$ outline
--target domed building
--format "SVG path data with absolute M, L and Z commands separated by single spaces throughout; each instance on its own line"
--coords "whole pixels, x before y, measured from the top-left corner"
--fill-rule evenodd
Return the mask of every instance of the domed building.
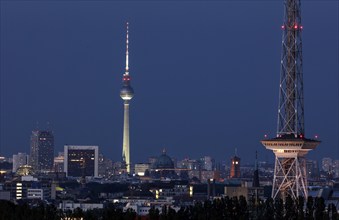
M 171 158 L 166 154 L 166 150 L 164 149 L 162 153 L 158 158 L 154 164 L 154 169 L 174 169 L 174 164 Z
M 32 167 L 28 165 L 24 165 L 22 166 L 21 166 L 17 169 L 16 174 L 16 175 L 21 176 L 26 176 L 31 175 L 31 176 L 35 174 L 35 173 Z
M 175 175 L 175 170 L 174 172 L 175 167 L 173 162 L 171 158 L 166 154 L 166 150 L 164 149 L 162 153 L 157 159 L 156 161 L 153 165 L 153 175 L 156 177 L 169 177 L 167 178 L 174 177 Z

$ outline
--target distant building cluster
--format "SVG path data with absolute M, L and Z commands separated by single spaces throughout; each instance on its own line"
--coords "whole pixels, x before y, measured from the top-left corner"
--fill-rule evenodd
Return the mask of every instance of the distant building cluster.
M 327 175 L 330 178 L 339 178 L 339 159 L 333 159 L 329 157 L 326 157 L 322 159 L 322 167 L 323 175 Z
M 65 145 L 63 151 L 54 156 L 54 135 L 52 131 L 36 131 L 32 131 L 30 154 L 20 152 L 9 158 L 0 157 L 0 199 L 15 201 L 25 201 L 33 204 L 37 201 L 47 201 L 64 211 L 79 208 L 84 211 L 96 208 L 103 209 L 107 202 L 115 202 L 121 205 L 123 210 L 132 209 L 140 216 L 148 214 L 152 206 L 161 210 L 164 205 L 169 206 L 176 210 L 183 206 L 193 205 L 195 201 L 225 197 L 244 197 L 249 204 L 264 200 L 270 196 L 274 171 L 274 165 L 263 161 L 258 161 L 257 154 L 253 164 L 243 164 L 240 157 L 236 154 L 220 163 L 215 161 L 211 156 L 204 156 L 196 159 L 188 158 L 180 159 L 172 158 L 164 148 L 158 156 L 150 156 L 146 161 L 132 164 L 128 173 L 124 161 L 113 161 L 100 152 L 99 146 L 87 145 Z M 309 183 L 310 195 L 315 196 L 321 195 L 329 201 L 336 201 L 334 196 L 339 190 L 339 186 L 336 182 L 338 175 L 338 161 L 330 158 L 324 158 L 320 166 L 316 160 L 307 160 L 306 165 Z M 95 189 L 98 194 L 87 194 Z

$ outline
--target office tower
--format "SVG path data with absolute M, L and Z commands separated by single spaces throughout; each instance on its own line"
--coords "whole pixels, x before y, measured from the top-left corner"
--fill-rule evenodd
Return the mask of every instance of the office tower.
M 68 177 L 87 177 L 85 176 L 93 177 L 97 177 L 98 175 L 98 146 L 83 146 L 65 145 L 64 148 L 64 171 Z
M 29 159 L 30 163 L 29 163 L 35 171 L 36 172 L 50 171 L 53 169 L 54 151 L 54 136 L 52 131 L 47 131 L 33 130 L 31 136 L 31 142 L 30 155 Z
M 54 157 L 54 172 L 63 172 L 64 170 L 64 152 L 60 152 L 59 151 L 58 156 Z
M 240 167 L 240 163 L 241 159 L 236 155 L 235 156 L 231 158 L 231 165 L 230 174 L 230 178 L 240 178 L 241 176 Z
M 129 40 L 128 38 L 129 34 L 128 25 L 128 21 L 127 24 L 126 45 L 126 63 L 125 72 L 123 76 L 123 85 L 120 91 L 120 96 L 124 101 L 124 115 L 123 136 L 123 143 L 122 158 L 124 163 L 126 167 L 127 173 L 130 173 L 131 164 L 130 157 L 130 147 L 129 126 L 129 103 L 131 99 L 132 99 L 134 95 L 134 91 L 130 84 L 131 82 L 131 78 L 129 74 L 129 52 L 128 48 Z
M 206 156 L 200 159 L 200 160 L 202 164 L 202 167 L 204 170 L 211 171 L 213 170 L 215 161 L 214 160 L 213 158 L 209 156 Z
M 332 169 L 332 159 L 327 157 L 325 158 L 323 158 L 322 161 L 322 170 L 326 172 L 330 172 Z
M 18 154 L 14 154 L 13 157 L 13 165 L 12 172 L 16 172 L 19 167 L 22 166 L 27 165 L 29 161 L 29 156 L 25 153 L 21 153 L 19 152 Z
M 113 175 L 113 161 L 106 157 L 102 154 L 99 154 L 98 171 L 98 175 L 104 177 L 109 177 Z
M 301 21 L 300 0 L 285 0 L 284 17 L 284 22 L 282 26 L 283 31 L 281 65 L 279 92 L 278 123 L 277 134 L 276 138 L 262 140 L 261 142 L 267 149 L 272 150 L 275 155 L 275 166 L 272 191 L 272 199 L 279 197 L 285 199 L 288 195 L 295 199 L 302 195 L 306 199 L 308 196 L 307 186 L 308 188 L 305 157 L 308 151 L 315 149 L 320 142 L 318 141 L 305 138 L 304 121 L 303 73 L 302 66 L 302 40 L 301 35 L 303 27 Z
M 319 177 L 319 173 L 318 164 L 316 160 L 307 160 L 306 163 L 307 178 L 310 179 L 318 179 Z
M 335 173 L 334 177 L 337 178 L 339 178 L 339 160 L 333 160 L 333 172 Z

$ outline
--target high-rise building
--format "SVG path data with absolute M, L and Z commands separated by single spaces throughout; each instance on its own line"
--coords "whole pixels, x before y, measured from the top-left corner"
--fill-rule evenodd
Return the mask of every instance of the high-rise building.
M 306 163 L 306 167 L 307 175 L 308 179 L 318 179 L 319 177 L 319 173 L 318 164 L 316 160 L 307 160 Z
M 201 160 L 199 160 L 186 158 L 184 159 L 176 162 L 178 163 L 176 164 L 178 168 L 186 169 L 191 170 L 201 170 L 201 162 L 202 164 Z
M 99 154 L 98 172 L 98 175 L 104 177 L 109 177 L 113 175 L 113 161 L 106 157 L 102 154 Z
M 322 160 L 322 169 L 323 171 L 328 172 L 332 171 L 332 159 L 328 157 L 324 158 Z
M 308 187 L 305 155 L 311 150 L 316 148 L 320 141 L 305 138 L 304 119 L 304 107 L 302 49 L 302 40 L 301 35 L 303 28 L 301 21 L 301 13 L 300 0 L 284 0 L 284 21 L 281 27 L 283 31 L 281 65 L 279 91 L 278 122 L 277 131 L 277 137 L 260 141 L 267 149 L 272 150 L 275 155 L 275 165 L 272 192 L 272 199 L 279 197 L 283 199 L 290 195 L 295 200 L 300 196 L 308 198 Z
M 240 178 L 241 176 L 240 167 L 240 163 L 241 159 L 239 157 L 235 156 L 231 158 L 231 165 L 230 174 L 230 178 Z
M 98 146 L 83 146 L 65 145 L 64 148 L 64 171 L 68 177 L 97 177 L 98 175 L 98 150 L 99 152 Z
M 123 85 L 120 91 L 120 96 L 124 101 L 124 115 L 123 136 L 123 144 L 122 155 L 123 163 L 125 164 L 127 173 L 130 173 L 131 169 L 130 152 L 130 147 L 129 126 L 129 103 L 131 99 L 132 99 L 134 95 L 134 91 L 132 87 L 131 86 L 131 78 L 129 74 L 129 55 L 128 46 L 129 40 L 128 38 L 129 34 L 128 25 L 128 21 L 127 24 L 126 45 L 126 63 L 125 72 L 123 76 Z
M 54 172 L 64 172 L 64 152 L 59 152 L 57 157 L 54 158 Z
M 339 160 L 333 160 L 333 172 L 335 173 L 334 177 L 337 178 L 339 178 Z
M 202 167 L 204 170 L 211 171 L 213 170 L 215 161 L 214 160 L 213 158 L 209 156 L 206 156 L 200 159 L 200 160 L 202 164 Z
M 29 161 L 29 156 L 25 153 L 21 153 L 19 152 L 18 154 L 14 154 L 13 157 L 13 165 L 12 172 L 16 172 L 19 167 L 22 166 L 27 165 Z
M 31 136 L 31 145 L 30 152 L 29 163 L 36 172 L 49 171 L 53 170 L 54 150 L 54 136 L 52 131 L 47 131 L 33 130 Z

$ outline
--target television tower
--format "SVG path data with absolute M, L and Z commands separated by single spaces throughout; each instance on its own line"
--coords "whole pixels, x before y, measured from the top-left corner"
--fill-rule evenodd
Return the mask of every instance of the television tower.
M 304 108 L 303 85 L 302 56 L 302 42 L 301 35 L 303 27 L 301 23 L 301 13 L 300 0 L 284 0 L 284 22 L 282 26 L 283 33 L 282 42 L 281 70 L 280 75 L 279 101 L 278 112 L 278 121 L 277 134 L 276 138 L 262 140 L 261 142 L 267 149 L 272 150 L 275 155 L 275 164 L 272 194 L 272 198 L 280 197 L 284 199 L 289 195 L 295 200 L 299 195 L 307 199 L 308 193 L 307 186 L 308 188 L 305 157 L 308 152 L 316 148 L 320 141 L 305 138 L 304 123 Z
M 126 24 L 127 28 L 126 41 L 126 65 L 125 72 L 123 75 L 123 85 L 120 91 L 120 96 L 124 101 L 124 116 L 123 137 L 123 148 L 122 152 L 123 162 L 124 163 L 126 167 L 127 173 L 130 173 L 130 157 L 129 126 L 129 101 L 133 98 L 134 94 L 134 91 L 130 84 L 131 82 L 131 78 L 129 74 L 129 56 L 128 45 L 129 41 L 128 36 L 129 36 L 128 27 L 128 21 Z

